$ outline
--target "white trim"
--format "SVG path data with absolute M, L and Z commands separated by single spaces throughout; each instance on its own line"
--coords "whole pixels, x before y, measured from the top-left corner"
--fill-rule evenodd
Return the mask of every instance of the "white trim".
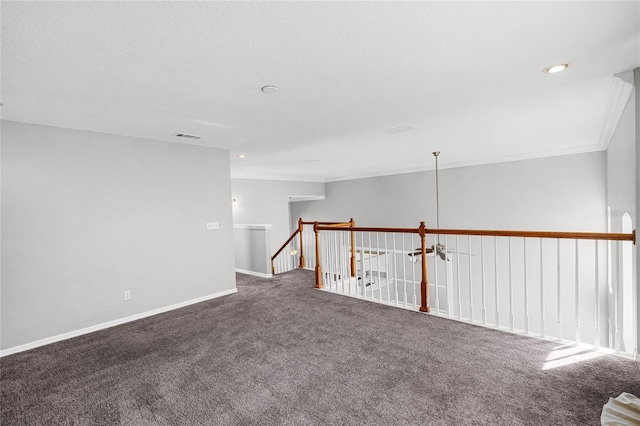
M 273 224 L 234 224 L 233 227 L 235 229 L 243 229 L 262 230 L 271 229 L 272 225 Z
M 239 273 L 256 276 L 264 278 L 271 278 L 274 276 L 271 274 L 267 274 L 259 272 L 252 271 L 236 268 L 235 271 Z
M 289 197 L 288 195 L 289 201 L 290 202 L 299 202 L 310 201 L 325 200 L 325 195 L 290 195 Z
M 278 181 L 289 182 L 297 182 L 320 183 L 324 183 L 325 179 L 321 177 L 314 178 L 302 176 L 287 176 L 267 175 L 239 174 L 235 174 L 232 166 L 231 175 L 231 179 L 258 180 Z
M 508 155 L 483 159 L 473 159 L 447 163 L 439 163 L 439 170 L 467 167 L 479 166 L 547 158 L 569 155 L 575 155 L 603 151 L 606 149 L 598 145 L 586 146 L 556 149 L 525 154 Z M 325 179 L 325 183 L 380 177 L 423 172 L 434 171 L 435 167 L 429 165 L 418 167 L 375 172 L 333 177 L 329 177 Z
M 42 346 L 90 333 L 119 325 L 180 308 L 235 293 L 237 293 L 237 288 L 233 288 L 197 298 L 185 301 L 137 314 L 114 320 L 77 330 L 46 338 L 0 351 L 0 357 L 6 356 L 32 349 Z
M 603 149 L 607 149 L 631 96 L 634 87 L 633 80 L 633 72 L 628 72 L 615 75 L 612 81 L 604 122 L 600 134 L 599 144 Z

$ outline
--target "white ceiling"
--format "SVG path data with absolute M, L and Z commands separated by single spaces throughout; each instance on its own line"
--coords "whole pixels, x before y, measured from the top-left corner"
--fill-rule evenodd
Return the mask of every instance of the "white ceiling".
M 173 134 L 183 132 L 203 136 L 194 143 L 230 150 L 232 176 L 319 181 L 433 168 L 432 150 L 441 150 L 440 165 L 446 167 L 600 150 L 607 145 L 600 137 L 614 74 L 640 67 L 640 1 L 540 2 L 2 2 L 2 119 L 177 142 Z M 573 65 L 563 73 L 548 76 L 540 72 L 546 65 L 569 60 Z M 416 129 L 392 136 L 384 130 L 408 124 Z M 268 96 L 259 90 L 263 85 L 277 85 L 279 92 Z M 247 159 L 236 159 L 237 153 L 246 153 Z

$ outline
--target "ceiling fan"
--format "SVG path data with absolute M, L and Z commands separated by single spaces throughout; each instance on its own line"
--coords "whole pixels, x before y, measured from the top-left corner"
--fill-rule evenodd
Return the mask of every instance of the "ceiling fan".
M 451 260 L 447 255 L 447 253 L 456 253 L 466 255 L 471 255 L 473 254 L 458 252 L 453 249 L 447 249 L 445 245 L 440 243 L 440 237 L 438 234 L 436 243 L 430 247 L 426 248 L 426 254 L 431 254 L 435 253 L 439 258 L 445 261 L 449 261 Z M 436 223 L 437 229 L 440 229 L 439 220 L 439 188 L 438 157 L 440 153 L 438 150 L 431 153 L 435 156 L 436 190 Z M 415 263 L 421 258 L 421 248 L 417 248 L 412 252 L 407 254 L 411 261 Z

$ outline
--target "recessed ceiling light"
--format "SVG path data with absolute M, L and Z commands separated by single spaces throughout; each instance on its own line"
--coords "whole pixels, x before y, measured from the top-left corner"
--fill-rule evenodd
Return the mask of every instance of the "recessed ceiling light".
M 246 157 L 246 155 L 244 154 L 237 154 L 237 157 L 241 159 L 247 158 Z
M 268 85 L 261 88 L 261 91 L 266 94 L 272 94 L 278 92 L 278 87 L 272 85 Z
M 560 63 L 551 65 L 544 68 L 542 72 L 546 74 L 551 74 L 558 73 L 565 70 L 567 68 L 572 64 L 570 62 L 566 62 L 564 63 Z

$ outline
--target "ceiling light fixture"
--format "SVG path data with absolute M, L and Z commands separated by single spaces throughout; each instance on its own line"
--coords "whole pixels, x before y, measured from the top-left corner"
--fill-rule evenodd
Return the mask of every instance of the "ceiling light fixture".
M 546 67 L 542 70 L 543 73 L 548 74 L 552 74 L 561 72 L 568 68 L 571 64 L 570 62 L 564 62 L 566 63 L 561 63 L 550 65 Z
M 244 154 L 237 154 L 237 158 L 242 159 L 246 158 L 246 155 Z
M 278 87 L 271 85 L 267 85 L 263 87 L 262 86 L 261 90 L 263 93 L 268 94 L 273 94 L 279 91 Z

